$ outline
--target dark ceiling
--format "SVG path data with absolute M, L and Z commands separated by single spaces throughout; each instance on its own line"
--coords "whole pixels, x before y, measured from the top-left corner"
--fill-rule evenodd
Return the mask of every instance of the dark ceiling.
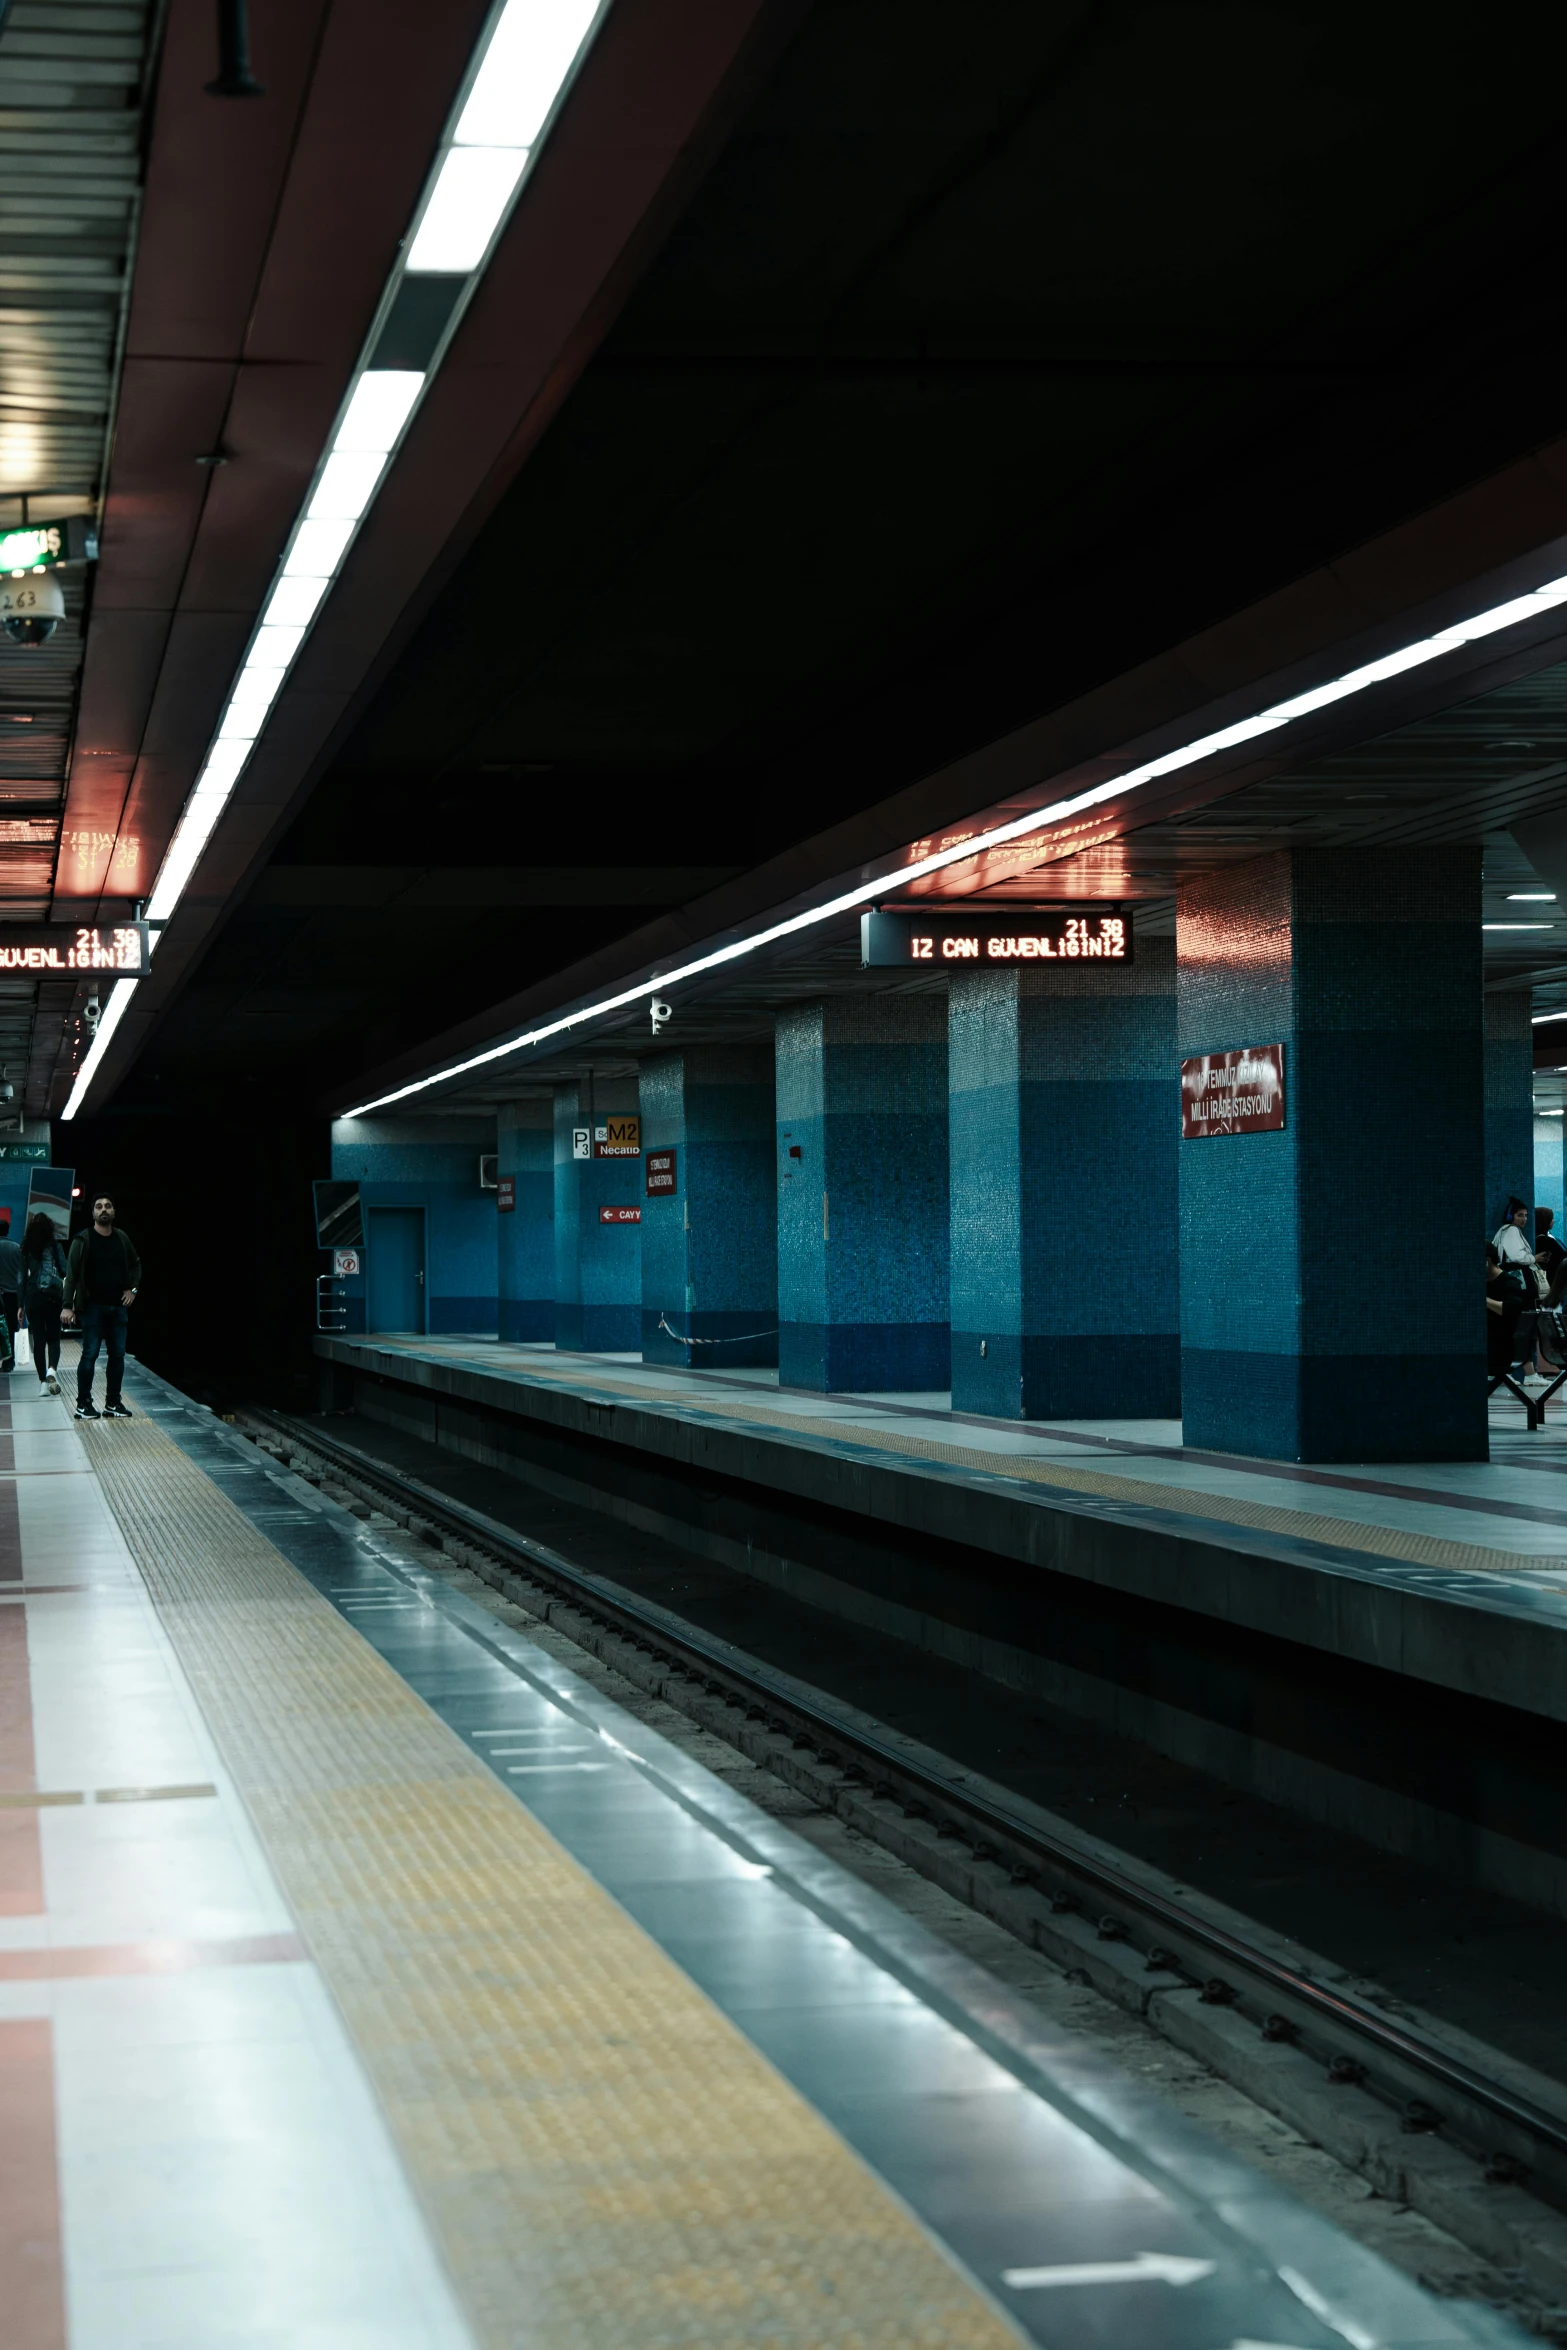
M 534 454 L 119 1091 L 117 1112 L 277 1076 L 308 1094 L 354 1075 L 1263 595 L 1567 429 L 1561 89 L 1567 18 L 1546 6 L 1045 6 L 1038 0 L 818 0 Z M 1350 799 L 1380 787 L 1357 767 L 1300 787 Z

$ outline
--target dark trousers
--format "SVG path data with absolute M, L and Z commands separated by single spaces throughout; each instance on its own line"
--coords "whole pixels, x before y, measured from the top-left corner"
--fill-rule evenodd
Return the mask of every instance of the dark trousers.
M 125 1353 L 128 1315 L 125 1306 L 103 1304 L 89 1300 L 81 1307 L 79 1316 L 82 1343 L 78 1374 L 78 1405 L 91 1402 L 93 1376 L 101 1346 L 107 1350 L 105 1408 L 120 1404 Z
M 16 1336 L 19 1318 L 19 1302 L 18 1293 L 7 1291 L 0 1292 L 0 1311 L 3 1315 L 5 1330 L 3 1356 L 0 1360 L 0 1368 L 8 1369 L 14 1366 Z
M 35 1370 L 41 1383 L 48 1370 L 57 1369 L 60 1357 L 62 1292 L 58 1286 L 51 1289 L 30 1291 L 26 1299 L 27 1326 L 30 1337 Z

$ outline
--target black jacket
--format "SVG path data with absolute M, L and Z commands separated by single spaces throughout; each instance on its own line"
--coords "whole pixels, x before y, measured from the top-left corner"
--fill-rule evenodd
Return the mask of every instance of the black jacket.
M 90 1226 L 75 1237 L 70 1246 L 62 1303 L 65 1310 L 74 1311 L 87 1302 L 84 1296 L 78 1296 L 85 1283 L 88 1244 L 92 1228 Z M 139 1255 L 128 1234 L 116 1226 L 124 1249 L 128 1288 L 140 1290 L 142 1267 Z

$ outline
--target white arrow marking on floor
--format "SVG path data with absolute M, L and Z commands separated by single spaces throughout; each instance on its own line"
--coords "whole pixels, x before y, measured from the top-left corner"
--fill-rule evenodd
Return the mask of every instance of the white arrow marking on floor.
M 1130 2260 L 1009 2269 L 1003 2272 L 1003 2282 L 1013 2290 L 1146 2281 L 1161 2281 L 1181 2287 L 1210 2276 L 1217 2267 L 1216 2261 L 1154 2253 L 1140 2253 Z

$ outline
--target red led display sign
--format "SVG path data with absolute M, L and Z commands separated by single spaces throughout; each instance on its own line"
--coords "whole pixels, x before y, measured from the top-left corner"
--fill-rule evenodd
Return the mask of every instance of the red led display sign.
M 1048 908 L 1017 908 L 983 912 L 879 910 L 861 915 L 863 967 L 925 967 L 951 970 L 1090 960 L 1130 963 L 1133 959 L 1132 926 L 1119 908 L 1056 906 Z
M 1182 1138 L 1193 1139 L 1282 1130 L 1285 1124 L 1284 1045 L 1277 1044 L 1186 1059 L 1181 1064 Z
M 146 977 L 150 970 L 150 932 L 146 922 L 130 921 L 122 923 L 87 926 L 69 923 L 18 924 L 0 923 L 0 972 L 51 973 L 101 973 L 132 978 Z

